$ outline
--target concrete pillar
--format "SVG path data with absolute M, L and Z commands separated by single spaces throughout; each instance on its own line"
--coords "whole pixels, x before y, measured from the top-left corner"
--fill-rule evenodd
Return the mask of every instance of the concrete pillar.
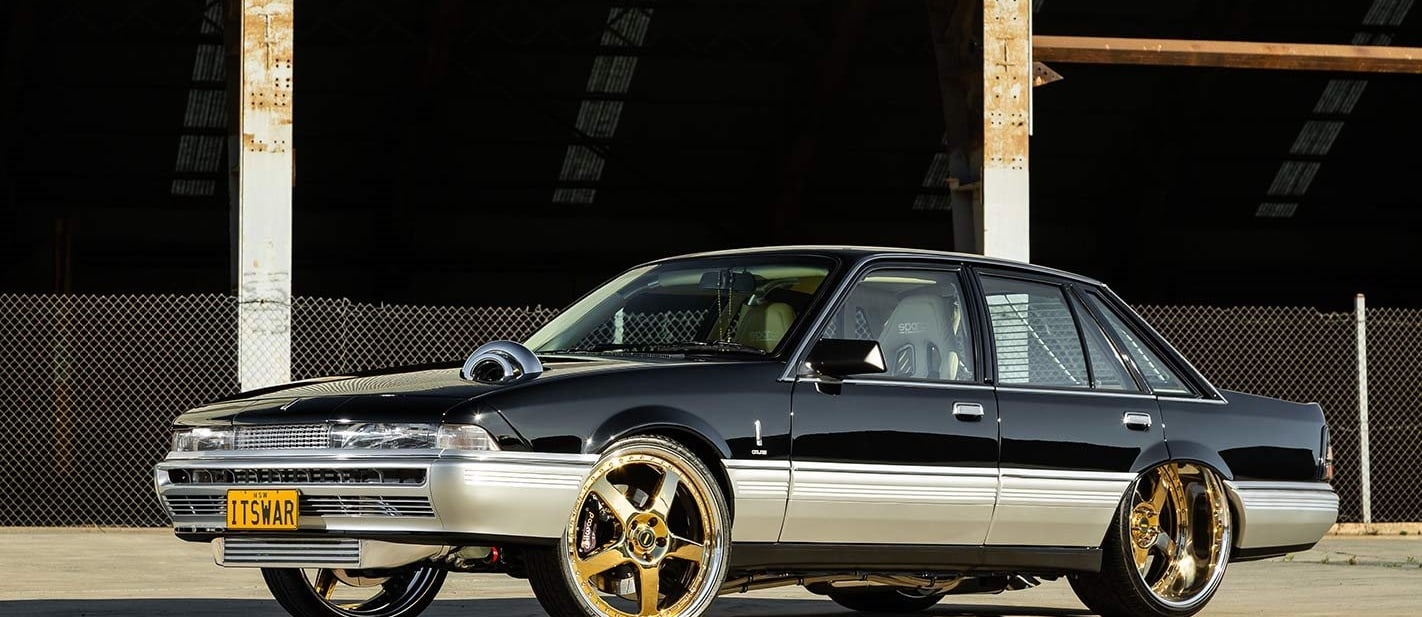
M 1033 79 L 1031 36 L 1031 0 L 984 0 L 982 28 L 983 72 L 983 168 L 981 190 L 981 250 L 984 255 L 1024 261 L 1030 259 L 1029 192 L 1028 148 L 1030 125 L 1030 101 Z
M 237 90 L 233 158 L 236 175 L 232 183 L 234 275 L 238 304 L 238 381 L 243 391 L 290 381 L 291 282 L 292 258 L 291 222 L 293 171 L 292 144 L 293 0 L 229 0 L 229 22 L 237 31 L 227 38 L 237 52 L 232 72 Z

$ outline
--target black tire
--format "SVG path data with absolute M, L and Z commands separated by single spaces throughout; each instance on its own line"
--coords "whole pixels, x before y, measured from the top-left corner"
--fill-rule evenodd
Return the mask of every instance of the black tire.
M 1208 498 L 1213 490 L 1218 498 L 1224 499 L 1222 485 L 1216 474 L 1201 465 L 1169 463 L 1143 475 L 1134 482 L 1120 505 L 1102 547 L 1102 570 L 1097 573 L 1074 574 L 1068 577 L 1071 587 L 1081 601 L 1093 612 L 1103 617 L 1189 617 L 1203 609 L 1217 590 L 1229 560 L 1232 542 L 1232 519 L 1227 501 L 1217 506 L 1223 508 L 1222 541 L 1212 543 L 1212 567 L 1206 580 L 1196 589 L 1180 598 L 1166 598 L 1156 591 L 1144 580 L 1146 576 L 1137 565 L 1132 526 L 1133 513 L 1138 505 L 1133 498 L 1150 475 L 1167 466 L 1189 469 L 1201 479 L 1198 483 L 1181 487 L 1180 494 L 1187 503 L 1199 504 L 1202 497 Z M 1197 516 L 1196 510 L 1190 510 L 1192 522 Z M 1197 533 L 1187 528 L 1185 534 Z
M 642 576 L 662 589 L 672 590 L 653 601 L 654 613 L 693 617 L 703 614 L 717 595 L 726 575 L 730 548 L 730 519 L 728 503 L 715 476 L 695 454 L 675 441 L 659 436 L 638 436 L 619 441 L 607 450 L 585 481 L 558 547 L 527 550 L 524 558 L 531 587 L 544 610 L 552 617 L 622 617 L 649 613 L 642 601 Z M 627 573 L 638 580 L 636 598 L 622 598 L 599 591 L 592 580 Z M 602 503 L 601 493 L 610 487 L 622 494 L 625 506 L 635 509 L 631 518 Z M 662 485 L 672 472 L 678 474 L 678 486 L 667 509 L 658 510 Z M 653 490 L 643 491 L 629 478 L 624 485 L 616 483 L 640 473 L 646 478 L 649 470 L 663 473 Z M 658 518 L 650 518 L 650 527 L 637 517 L 655 517 L 659 512 L 664 522 L 659 533 L 671 534 L 669 543 L 642 540 L 657 527 Z M 669 549 L 672 545 L 685 546 L 681 538 L 699 542 L 696 562 Z M 596 557 L 606 554 L 621 562 L 607 570 L 588 570 Z M 615 527 L 601 542 L 588 525 Z M 578 572 L 593 574 L 580 579 Z M 622 607 L 633 602 L 633 611 Z M 655 552 L 665 546 L 660 557 Z
M 275 599 L 292 617 L 413 617 L 420 614 L 429 606 L 441 589 L 447 574 L 445 570 L 415 564 L 392 574 L 383 583 L 371 586 L 368 593 L 358 594 L 365 597 L 349 602 L 329 599 L 317 591 L 316 586 L 323 576 L 335 576 L 334 570 L 319 570 L 309 573 L 300 569 L 263 568 L 262 573 L 265 583 Z M 334 586 L 345 585 L 335 581 Z
M 897 589 L 871 589 L 867 590 L 841 590 L 828 592 L 827 596 L 840 606 L 856 611 L 874 613 L 909 613 L 922 611 L 936 604 L 943 598 L 945 594 L 937 594 L 924 596 L 907 593 Z

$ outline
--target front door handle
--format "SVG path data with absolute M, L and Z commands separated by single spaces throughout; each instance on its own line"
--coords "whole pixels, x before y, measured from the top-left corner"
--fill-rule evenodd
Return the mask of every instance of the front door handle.
M 981 404 L 972 402 L 956 402 L 953 406 L 953 414 L 957 419 L 965 421 L 974 421 L 981 420 L 984 415 L 984 409 Z
M 1132 430 L 1146 431 L 1150 429 L 1152 425 L 1152 418 L 1149 413 L 1132 411 L 1128 411 L 1123 414 L 1122 422 L 1125 427 Z

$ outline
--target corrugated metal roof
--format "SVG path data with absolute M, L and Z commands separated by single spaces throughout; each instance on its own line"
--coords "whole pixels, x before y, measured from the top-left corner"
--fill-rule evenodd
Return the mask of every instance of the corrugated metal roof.
M 1327 85 L 1314 107 L 1315 114 L 1334 116 L 1350 116 L 1369 82 L 1358 79 L 1332 79 Z M 1268 190 L 1269 197 L 1303 197 L 1306 193 L 1322 165 L 1319 161 L 1284 160 Z M 1308 120 L 1301 129 L 1290 150 L 1290 155 L 1326 156 L 1344 127 L 1343 120 L 1326 121 Z M 1411 8 L 1413 0 L 1375 0 L 1363 18 L 1363 25 L 1371 27 L 1395 27 L 1402 23 Z M 1275 218 L 1290 218 L 1298 210 L 1298 202 L 1285 203 L 1264 202 L 1256 210 L 1256 217 Z M 1354 33 L 1352 41 L 1356 45 L 1389 45 L 1393 39 L 1388 32 L 1366 31 Z

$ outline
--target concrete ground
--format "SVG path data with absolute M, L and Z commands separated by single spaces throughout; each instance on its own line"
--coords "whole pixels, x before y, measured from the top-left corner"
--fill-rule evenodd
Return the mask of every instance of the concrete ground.
M 271 600 L 256 570 L 224 569 L 213 565 L 208 546 L 178 542 L 167 530 L 74 530 L 0 528 L 0 615 L 59 617 L 281 617 L 286 614 Z M 1252 615 L 1320 616 L 1325 615 L 1422 616 L 1422 538 L 1413 536 L 1329 536 L 1313 550 L 1278 559 L 1232 565 L 1220 590 L 1202 615 L 1218 617 Z M 489 575 L 453 575 L 427 615 L 434 617 L 482 615 L 519 617 L 544 615 L 524 581 Z M 1029 590 L 996 595 L 951 597 L 925 614 L 942 616 L 973 615 L 1054 616 L 1087 614 L 1063 580 Z M 710 614 L 721 616 L 842 616 L 850 612 L 796 587 L 719 598 Z

